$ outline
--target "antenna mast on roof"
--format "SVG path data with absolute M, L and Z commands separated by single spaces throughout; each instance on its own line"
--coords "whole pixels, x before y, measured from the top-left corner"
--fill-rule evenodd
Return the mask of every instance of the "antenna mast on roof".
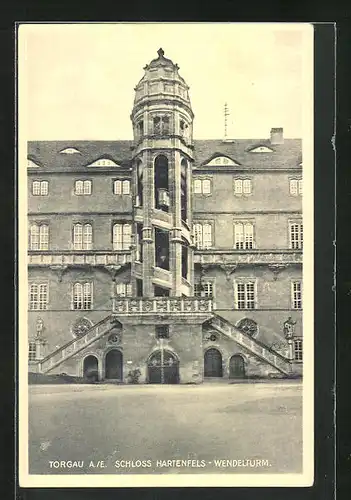
M 230 113 L 229 114 L 229 109 L 227 103 L 225 103 L 224 106 L 224 140 L 227 140 L 227 119 Z

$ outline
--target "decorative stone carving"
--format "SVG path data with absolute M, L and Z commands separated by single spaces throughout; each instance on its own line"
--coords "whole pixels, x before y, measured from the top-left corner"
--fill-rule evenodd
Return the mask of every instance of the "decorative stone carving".
M 257 323 L 253 320 L 249 318 L 244 318 L 237 324 L 237 328 L 247 334 L 251 336 L 257 335 L 258 331 L 258 327 Z
M 113 281 L 115 281 L 118 273 L 119 271 L 122 267 L 122 265 L 108 264 L 105 267 L 108 272 L 110 273 L 112 280 Z
M 206 341 L 211 342 L 215 342 L 219 340 L 220 338 L 220 334 L 217 332 L 209 331 L 211 332 L 205 332 L 203 336 L 203 340 Z
M 220 266 L 219 267 L 224 271 L 226 275 L 226 279 L 229 280 L 232 273 L 234 273 L 238 266 L 236 265 L 238 264 L 220 264 Z
M 272 271 L 273 275 L 273 280 L 276 281 L 279 273 L 285 269 L 287 268 L 287 264 L 271 263 L 272 264 L 268 264 L 268 268 Z
M 69 267 L 66 265 L 51 265 L 50 268 L 57 276 L 59 282 L 62 282 L 63 275 L 67 269 Z
M 108 343 L 110 344 L 117 345 L 121 344 L 122 337 L 120 333 L 119 333 L 113 332 L 115 333 L 111 333 L 108 338 Z
M 85 318 L 79 318 L 74 324 L 72 328 L 72 332 L 75 337 L 79 338 L 85 335 L 87 332 L 92 326 L 93 325 L 91 321 Z
M 288 340 L 293 338 L 295 330 L 296 321 L 293 321 L 291 317 L 289 317 L 284 323 L 284 334 L 285 336 Z

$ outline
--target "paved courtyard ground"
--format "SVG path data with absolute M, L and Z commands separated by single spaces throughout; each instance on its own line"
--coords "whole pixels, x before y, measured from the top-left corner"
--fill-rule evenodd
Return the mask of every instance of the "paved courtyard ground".
M 95 385 L 50 385 L 29 387 L 29 474 L 64 474 L 181 473 L 300 473 L 302 468 L 302 384 L 297 382 L 283 381 L 266 383 L 216 384 L 162 386 L 156 385 L 141 386 Z

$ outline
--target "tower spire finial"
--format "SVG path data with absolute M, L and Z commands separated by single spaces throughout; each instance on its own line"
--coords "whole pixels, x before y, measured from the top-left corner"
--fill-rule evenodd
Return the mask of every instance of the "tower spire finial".
M 225 102 L 224 107 L 224 140 L 228 139 L 227 138 L 227 119 L 230 113 L 229 112 L 228 106 L 227 102 Z
M 159 57 L 163 57 L 164 53 L 164 51 L 161 47 L 157 52 L 159 56 Z

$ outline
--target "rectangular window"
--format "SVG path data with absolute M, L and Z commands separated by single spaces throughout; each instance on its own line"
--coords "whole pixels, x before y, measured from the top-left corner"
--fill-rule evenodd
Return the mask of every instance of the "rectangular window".
M 243 182 L 243 193 L 246 194 L 251 194 L 251 180 L 249 179 L 244 179 Z
M 211 224 L 206 223 L 202 224 L 201 223 L 197 223 L 195 224 L 194 225 L 194 238 L 195 244 L 198 249 L 204 249 L 211 248 L 212 244 L 212 228 Z
M 118 223 L 113 225 L 113 250 L 129 250 L 131 243 L 131 234 L 132 228 L 131 224 L 126 224 Z
M 28 360 L 31 361 L 35 361 L 37 358 L 37 346 L 36 342 L 29 342 L 28 355 Z
M 300 281 L 294 281 L 296 282 L 292 282 L 291 286 L 292 302 L 292 308 L 298 310 L 302 309 L 302 282 Z
M 202 179 L 204 180 L 199 179 L 195 179 L 193 183 L 193 186 L 194 194 L 211 194 L 211 180 L 209 179 Z
M 130 181 L 128 180 L 115 180 L 113 184 L 114 188 L 113 190 L 114 194 L 119 195 L 129 195 L 130 193 Z
M 302 195 L 303 187 L 303 183 L 302 179 L 291 179 L 290 182 L 290 194 L 294 196 L 301 195 Z
M 254 231 L 253 224 L 249 223 L 235 222 L 234 225 L 234 248 L 240 250 L 248 250 L 254 248 Z
M 194 193 L 197 194 L 201 194 L 202 192 L 202 181 L 198 179 L 194 180 Z
M 212 225 L 208 223 L 198 223 L 194 224 L 194 240 L 195 244 L 198 249 L 204 249 L 211 248 L 212 246 Z
M 157 339 L 168 339 L 169 337 L 169 325 L 156 325 L 155 328 L 155 334 Z
M 34 283 L 29 286 L 29 310 L 46 310 L 48 305 L 48 284 L 44 283 L 38 284 Z
M 36 196 L 44 196 L 48 195 L 48 181 L 33 181 L 32 186 L 32 194 Z
M 290 223 L 290 248 L 293 249 L 302 249 L 303 247 L 303 224 L 301 223 Z
M 85 283 L 74 283 L 72 291 L 72 308 L 75 310 L 92 310 L 92 283 L 90 282 Z
M 75 194 L 78 195 L 91 195 L 92 189 L 92 181 L 88 180 L 77 180 L 79 181 L 75 181 Z
M 256 300 L 255 283 L 251 281 L 246 282 L 235 282 L 235 300 L 237 309 L 255 309 L 256 305 Z
M 303 361 L 303 339 L 294 339 L 294 360 L 297 361 Z
M 132 288 L 131 283 L 117 283 L 116 288 L 116 292 L 117 296 L 122 297 L 132 296 Z
M 199 297 L 213 297 L 213 283 L 211 282 L 204 282 L 200 283 L 195 283 L 194 286 L 194 296 Z
M 303 193 L 303 181 L 301 178 L 298 183 L 298 189 L 299 195 L 302 195 Z

